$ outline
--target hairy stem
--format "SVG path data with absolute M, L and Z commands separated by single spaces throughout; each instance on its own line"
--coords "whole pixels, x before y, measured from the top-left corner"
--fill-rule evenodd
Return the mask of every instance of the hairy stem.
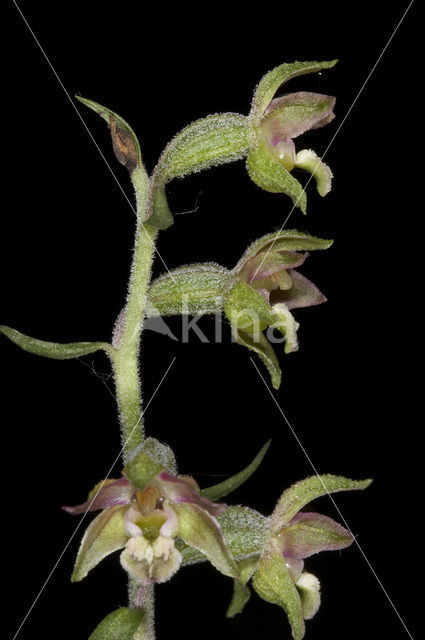
M 125 308 L 115 330 L 114 343 L 115 348 L 112 358 L 116 386 L 122 433 L 123 454 L 124 462 L 128 461 L 135 449 L 143 442 L 144 434 L 142 403 L 142 392 L 139 365 L 139 353 L 141 337 L 143 326 L 147 292 L 151 277 L 151 270 L 157 232 L 150 224 L 144 221 L 148 190 L 148 180 L 145 173 L 140 172 L 135 181 L 138 215 L 135 246 L 127 300 Z

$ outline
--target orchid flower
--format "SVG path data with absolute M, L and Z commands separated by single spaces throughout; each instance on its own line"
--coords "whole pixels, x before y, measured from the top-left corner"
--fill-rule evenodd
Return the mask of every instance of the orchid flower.
M 241 612 L 250 596 L 247 584 L 251 577 L 254 589 L 264 600 L 281 606 L 288 616 L 294 640 L 302 640 L 305 630 L 304 620 L 312 618 L 320 607 L 320 581 L 312 574 L 304 571 L 304 559 L 320 551 L 344 549 L 353 543 L 352 533 L 325 515 L 300 511 L 304 506 L 318 497 L 340 491 L 366 489 L 372 480 L 357 481 L 334 475 L 323 475 L 308 478 L 295 484 L 283 493 L 271 517 L 266 519 L 250 509 L 245 508 L 245 522 L 249 519 L 250 525 L 240 534 L 239 555 L 235 554 L 241 578 L 235 580 L 234 594 L 227 615 L 231 617 Z M 241 513 L 231 507 L 219 518 L 231 546 L 233 535 L 232 525 L 241 518 Z M 252 541 L 255 536 L 261 541 L 256 554 L 252 546 Z
M 306 214 L 306 196 L 302 186 L 290 172 L 295 168 L 303 169 L 309 172 L 315 177 L 319 194 L 324 197 L 331 189 L 332 171 L 311 149 L 304 149 L 296 153 L 294 139 L 309 130 L 325 126 L 335 118 L 333 111 L 335 103 L 335 97 L 309 92 L 298 92 L 274 97 L 277 90 L 290 79 L 300 75 L 333 67 L 337 60 L 326 62 L 298 62 L 280 65 L 264 76 L 260 82 L 254 95 L 250 118 L 256 132 L 256 143 L 249 153 L 247 159 L 247 167 L 251 178 L 260 187 L 271 192 L 285 193 L 292 198 L 294 204 Z
M 200 551 L 223 574 L 233 577 L 239 576 L 237 567 L 215 517 L 226 509 L 226 505 L 216 503 L 201 495 L 199 487 L 191 477 L 176 476 L 152 461 L 143 451 L 126 467 L 122 478 L 99 483 L 90 493 L 87 501 L 77 506 L 63 508 L 69 513 L 75 515 L 91 511 L 101 510 L 85 532 L 77 557 L 72 577 L 72 581 L 79 581 L 105 557 L 116 550 L 123 549 L 120 560 L 127 573 L 143 587 L 168 580 L 180 567 L 183 558 L 175 543 L 177 535 L 183 543 Z M 141 484 L 141 473 L 146 478 L 146 469 L 160 472 L 148 478 L 148 482 Z
M 286 230 L 264 236 L 253 243 L 247 250 L 232 272 L 236 279 L 236 283 L 230 291 L 224 309 L 232 324 L 233 333 L 238 343 L 256 352 L 268 368 L 275 388 L 280 387 L 281 373 L 278 361 L 272 346 L 261 331 L 268 326 L 277 328 L 285 338 L 285 354 L 298 350 L 297 330 L 299 326 L 291 313 L 292 309 L 317 305 L 326 301 L 325 297 L 313 283 L 295 269 L 303 264 L 309 254 L 309 250 L 325 249 L 332 245 L 332 241 L 313 237 L 293 230 Z

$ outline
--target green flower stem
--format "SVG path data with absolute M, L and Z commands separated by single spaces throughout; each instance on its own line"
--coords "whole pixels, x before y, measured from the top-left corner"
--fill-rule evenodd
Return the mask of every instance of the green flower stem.
M 145 311 L 147 292 L 151 277 L 151 270 L 157 230 L 144 220 L 146 208 L 148 191 L 148 179 L 146 173 L 141 170 L 132 178 L 136 193 L 138 216 L 138 220 L 133 261 L 126 305 L 122 321 L 122 328 L 118 330 L 114 341 L 115 347 L 112 357 L 121 425 L 124 463 L 127 463 L 132 453 L 143 442 L 144 434 L 142 407 L 142 393 L 139 366 L 139 351 Z

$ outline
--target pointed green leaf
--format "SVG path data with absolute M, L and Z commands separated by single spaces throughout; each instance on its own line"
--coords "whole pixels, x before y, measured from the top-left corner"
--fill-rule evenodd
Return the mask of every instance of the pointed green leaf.
M 301 481 L 293 485 L 282 494 L 272 515 L 273 531 L 278 531 L 286 524 L 307 504 L 313 500 L 324 495 L 336 492 L 351 490 L 361 490 L 367 488 L 373 480 L 369 479 L 359 481 L 353 480 L 340 476 L 326 474 L 319 476 L 312 476 Z
M 216 501 L 229 494 L 243 484 L 256 470 L 261 463 L 270 445 L 271 441 L 270 439 L 262 448 L 256 456 L 248 466 L 238 473 L 220 483 L 204 489 L 201 492 L 202 495 L 213 501 Z
M 272 193 L 283 193 L 287 195 L 292 199 L 293 205 L 301 209 L 302 213 L 306 214 L 307 198 L 302 185 L 279 161 L 275 159 L 269 150 L 267 144 L 264 140 L 260 140 L 256 148 L 252 149 L 249 154 L 247 160 L 247 169 L 250 176 L 254 183 L 261 188 Z
M 164 465 L 160 462 L 149 455 L 146 452 L 142 451 L 135 456 L 125 467 L 123 470 L 123 474 L 131 483 L 135 487 L 139 490 L 143 490 L 160 472 L 164 470 Z
M 298 592 L 288 572 L 283 555 L 271 544 L 263 554 L 259 562 L 253 578 L 253 587 L 260 597 L 267 601 L 278 605 L 283 608 L 287 615 L 290 623 L 294 640 L 302 640 L 305 630 L 301 600 Z
M 237 567 L 217 520 L 210 515 L 203 509 L 194 503 L 175 503 L 173 507 L 177 513 L 180 527 L 178 535 L 186 544 L 202 552 L 215 567 L 223 574 L 234 578 L 239 577 Z
M 306 61 L 290 63 L 285 63 L 276 67 L 265 75 L 259 83 L 254 94 L 250 116 L 256 125 L 264 114 L 269 104 L 280 86 L 295 77 L 333 67 L 337 62 L 337 60 L 319 62 L 313 61 Z
M 101 512 L 91 523 L 85 532 L 78 552 L 71 580 L 73 582 L 80 581 L 105 557 L 115 551 L 124 547 L 128 537 L 124 531 L 124 517 L 128 506 L 119 506 L 110 507 Z
M 132 639 L 140 624 L 144 615 L 143 609 L 131 609 L 126 607 L 122 607 L 108 614 L 99 624 L 90 636 L 88 640 L 132 640 Z
M 221 513 L 217 518 L 227 543 L 233 555 L 238 561 L 244 558 L 259 555 L 267 539 L 270 529 L 270 521 L 260 513 L 248 507 L 240 506 L 229 506 L 226 510 Z
M 26 351 L 33 354 L 49 358 L 62 360 L 76 358 L 104 349 L 107 353 L 111 353 L 113 349 L 110 344 L 102 342 L 57 343 L 42 341 L 23 334 L 16 330 L 6 326 L 0 326 L 0 333 L 2 333 L 21 348 Z
M 223 309 L 225 295 L 234 280 L 228 270 L 214 263 L 202 263 L 189 265 L 178 268 L 157 278 L 150 286 L 148 293 L 147 316 L 152 317 L 159 315 L 193 314 L 194 315 L 217 312 Z
M 302 605 L 303 616 L 305 620 L 311 619 L 317 612 L 320 606 L 321 599 L 320 592 L 320 583 L 316 576 L 306 572 L 301 574 L 300 579 L 295 583 L 300 596 Z
M 240 578 L 234 581 L 234 589 L 232 599 L 228 608 L 226 615 L 229 618 L 233 617 L 238 614 L 241 613 L 245 605 L 248 601 L 251 595 L 247 583 L 252 576 L 256 568 L 258 562 L 258 558 L 248 558 L 237 563 L 238 569 L 240 573 Z
M 240 330 L 236 331 L 233 334 L 238 344 L 242 345 L 255 352 L 261 359 L 268 370 L 271 377 L 272 385 L 275 389 L 279 389 L 281 382 L 281 371 L 278 360 L 272 346 L 262 332 L 258 332 L 256 335 Z
M 154 173 L 156 186 L 162 185 L 176 177 L 181 177 L 213 166 L 231 162 L 242 158 L 246 155 L 252 143 L 252 128 L 250 122 L 245 116 L 234 113 L 223 113 L 214 115 L 195 121 L 176 135 L 167 146 L 161 156 Z
M 79 96 L 75 96 L 79 101 L 100 115 L 108 124 L 111 128 L 113 134 L 112 128 L 116 123 L 116 128 L 118 133 L 122 132 L 123 139 L 122 142 L 127 147 L 127 151 L 117 148 L 118 141 L 113 138 L 114 150 L 120 162 L 126 165 L 130 172 L 134 170 L 136 162 L 139 166 L 143 166 L 140 144 L 134 131 L 126 121 L 120 116 L 108 108 L 101 105 L 91 100 Z M 134 160 L 132 151 L 134 149 Z M 129 153 L 131 157 L 127 157 Z

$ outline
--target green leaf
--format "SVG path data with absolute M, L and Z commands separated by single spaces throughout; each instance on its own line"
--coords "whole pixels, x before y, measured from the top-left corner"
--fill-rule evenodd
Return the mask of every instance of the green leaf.
M 115 152 L 119 161 L 127 167 L 131 173 L 134 169 L 136 165 L 143 166 L 140 144 L 134 131 L 126 121 L 120 116 L 108 108 L 101 105 L 91 100 L 79 96 L 75 96 L 79 101 L 100 115 L 108 124 L 111 128 L 112 139 Z M 114 128 L 116 128 L 116 132 L 114 137 Z
M 276 67 L 265 75 L 259 83 L 254 94 L 250 116 L 255 123 L 258 123 L 264 114 L 269 104 L 275 95 L 280 86 L 295 77 L 324 69 L 332 68 L 337 62 L 337 60 L 319 62 L 313 61 L 306 61 L 290 63 L 285 63 Z
M 177 465 L 174 453 L 169 446 L 152 437 L 147 437 L 144 442 L 142 449 L 143 453 L 148 454 L 150 458 L 157 462 L 165 469 L 174 475 L 177 475 Z
M 260 554 L 270 532 L 270 520 L 258 512 L 248 507 L 242 506 L 230 506 L 216 517 L 219 523 L 227 543 L 233 555 L 238 561 L 242 559 Z
M 115 551 L 124 547 L 128 537 L 125 533 L 124 528 L 124 518 L 127 506 L 117 505 L 104 510 L 94 519 L 86 530 L 80 545 L 71 579 L 73 583 L 81 580 L 105 557 Z
M 23 334 L 16 330 L 6 326 L 0 326 L 0 333 L 2 333 L 21 348 L 26 351 L 33 354 L 49 358 L 62 360 L 76 358 L 95 352 L 102 349 L 109 354 L 113 352 L 113 347 L 109 343 L 99 342 L 56 343 L 39 340 Z
M 162 185 L 176 177 L 181 177 L 213 166 L 231 162 L 242 158 L 246 155 L 252 143 L 252 128 L 250 122 L 245 116 L 234 113 L 223 113 L 214 115 L 195 121 L 176 135 L 167 146 L 161 156 L 154 173 L 156 186 Z
M 234 581 L 234 589 L 232 599 L 227 611 L 226 615 L 229 619 L 242 612 L 245 605 L 248 601 L 251 595 L 247 583 L 252 576 L 256 568 L 258 562 L 258 558 L 248 558 L 237 563 L 238 569 L 240 573 L 240 578 Z
M 249 465 L 241 471 L 220 483 L 204 489 L 201 492 L 202 495 L 213 501 L 217 501 L 232 492 L 249 479 L 249 478 L 256 470 L 261 463 L 270 445 L 271 441 L 270 439 L 261 449 L 259 452 Z
M 194 315 L 217 312 L 223 310 L 225 295 L 233 280 L 228 270 L 214 263 L 202 263 L 183 266 L 159 277 L 151 284 L 148 293 L 147 315 L 151 317 L 184 314 L 190 314 Z
M 133 458 L 123 469 L 123 475 L 139 490 L 143 490 L 160 472 L 164 470 L 164 465 L 159 461 L 154 459 L 149 455 L 142 451 Z
M 294 640 L 300 640 L 304 637 L 305 627 L 303 617 L 302 605 L 300 596 L 288 572 L 283 555 L 271 544 L 261 557 L 253 578 L 253 587 L 260 597 L 269 602 L 278 605 L 283 608 L 287 615 L 290 623 Z
M 132 640 L 132 639 L 140 624 L 144 615 L 143 609 L 131 609 L 126 607 L 122 607 L 108 614 L 99 624 L 90 636 L 88 640 Z
M 281 382 L 281 371 L 279 363 L 273 348 L 263 333 L 259 332 L 255 334 L 256 335 L 240 330 L 233 333 L 237 343 L 255 352 L 260 358 L 268 370 L 271 377 L 272 385 L 275 389 L 279 389 Z
M 273 531 L 278 531 L 286 524 L 307 504 L 313 500 L 324 495 L 337 492 L 351 490 L 361 490 L 366 488 L 372 483 L 371 479 L 358 481 L 339 476 L 328 474 L 318 476 L 312 476 L 301 481 L 293 485 L 282 494 L 272 515 L 272 527 Z
M 190 503 L 182 503 L 174 503 L 173 508 L 177 513 L 180 527 L 178 535 L 186 544 L 202 552 L 215 567 L 223 574 L 234 578 L 239 577 L 237 566 L 224 537 L 220 527 L 215 519 L 206 511 L 197 505 Z
M 247 160 L 247 169 L 251 178 L 257 186 L 267 191 L 274 193 L 283 193 L 287 195 L 292 199 L 293 205 L 301 209 L 302 213 L 306 214 L 307 199 L 303 187 L 279 161 L 275 159 L 267 147 L 267 143 L 263 140 L 260 140 L 257 146 L 250 151 Z

